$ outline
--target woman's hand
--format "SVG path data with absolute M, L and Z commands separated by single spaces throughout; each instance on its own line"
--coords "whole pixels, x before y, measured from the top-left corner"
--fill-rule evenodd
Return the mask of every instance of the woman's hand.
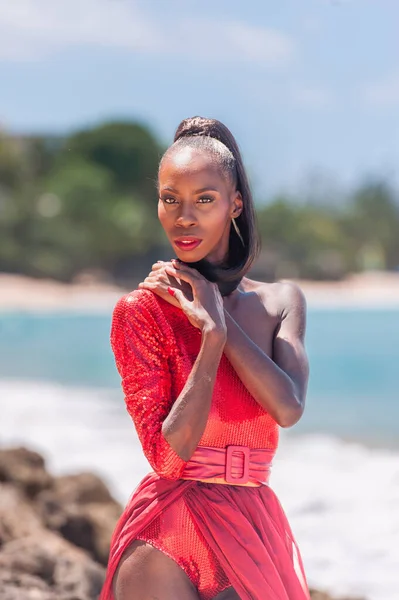
M 224 315 L 223 299 L 216 283 L 210 282 L 196 270 L 174 260 L 170 263 L 156 263 L 151 273 L 139 287 L 150 289 L 168 301 L 174 300 L 173 304 L 180 307 L 194 327 L 200 329 L 203 333 L 216 332 L 226 336 L 226 325 Z
M 140 283 L 138 287 L 144 289 L 149 289 L 161 297 L 166 301 L 181 309 L 180 304 L 176 297 L 172 295 L 168 292 L 168 288 L 179 289 L 186 295 L 187 299 L 191 300 L 193 299 L 191 286 L 187 283 L 178 281 L 175 277 L 168 275 L 165 270 L 166 267 L 173 267 L 172 262 L 159 261 L 152 265 L 152 270 L 142 283 Z

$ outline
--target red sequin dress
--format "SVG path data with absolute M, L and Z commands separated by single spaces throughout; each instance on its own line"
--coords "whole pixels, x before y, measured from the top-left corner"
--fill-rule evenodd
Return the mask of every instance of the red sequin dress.
M 309 595 L 300 554 L 284 512 L 275 494 L 269 486 L 251 487 L 215 484 L 180 479 L 187 463 L 178 456 L 162 435 L 162 424 L 185 384 L 200 349 L 201 332 L 192 326 L 182 311 L 147 290 L 136 290 L 119 300 L 114 310 L 111 333 L 111 343 L 122 382 L 127 409 L 133 420 L 145 454 L 154 471 L 145 477 L 133 493 L 117 525 L 113 535 L 106 579 L 100 600 L 113 600 L 112 579 L 122 555 L 134 539 L 144 540 L 171 557 L 187 574 L 197 589 L 201 600 L 210 600 L 227 587 L 233 586 L 242 600 L 309 600 Z M 222 448 L 232 444 L 275 451 L 278 443 L 278 424 L 256 402 L 239 379 L 227 358 L 223 355 L 218 369 L 208 421 L 199 445 Z

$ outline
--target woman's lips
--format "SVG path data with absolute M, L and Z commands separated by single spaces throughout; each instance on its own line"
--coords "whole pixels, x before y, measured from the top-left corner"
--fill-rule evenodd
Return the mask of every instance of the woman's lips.
M 181 237 L 174 240 L 175 245 L 178 246 L 180 250 L 186 251 L 195 249 L 202 241 L 201 239 L 192 237 Z

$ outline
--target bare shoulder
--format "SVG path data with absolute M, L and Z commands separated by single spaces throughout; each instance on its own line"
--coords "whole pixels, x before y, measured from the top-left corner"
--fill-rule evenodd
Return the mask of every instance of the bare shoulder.
M 306 298 L 300 286 L 294 282 L 287 280 L 281 280 L 276 282 L 266 283 L 245 278 L 243 281 L 246 291 L 255 292 L 260 298 L 269 311 L 279 315 L 282 320 L 290 313 L 306 315 Z
M 284 280 L 277 283 L 278 287 L 278 297 L 283 317 L 290 313 L 294 313 L 298 315 L 306 314 L 306 298 L 300 286 L 294 282 L 286 280 Z

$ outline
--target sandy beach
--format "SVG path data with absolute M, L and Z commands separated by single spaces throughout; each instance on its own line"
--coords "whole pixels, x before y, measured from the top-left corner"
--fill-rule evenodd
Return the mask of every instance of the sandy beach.
M 309 307 L 326 307 L 337 308 L 341 307 L 366 308 L 399 308 L 399 273 L 372 271 L 359 274 L 354 274 L 341 281 L 333 282 L 326 281 L 322 282 L 303 280 L 297 280 L 297 282 L 305 293 Z
M 89 280 L 71 284 L 60 283 L 54 280 L 41 280 L 19 275 L 0 273 L 0 310 L 5 311 L 13 310 L 32 311 L 79 311 L 102 312 L 112 310 L 117 299 L 129 290 L 108 284 Z M 377 272 L 369 272 L 353 275 L 344 280 L 336 282 L 320 282 L 304 280 L 296 280 L 304 292 L 310 308 L 338 308 L 342 307 L 365 308 L 399 308 L 399 273 Z

